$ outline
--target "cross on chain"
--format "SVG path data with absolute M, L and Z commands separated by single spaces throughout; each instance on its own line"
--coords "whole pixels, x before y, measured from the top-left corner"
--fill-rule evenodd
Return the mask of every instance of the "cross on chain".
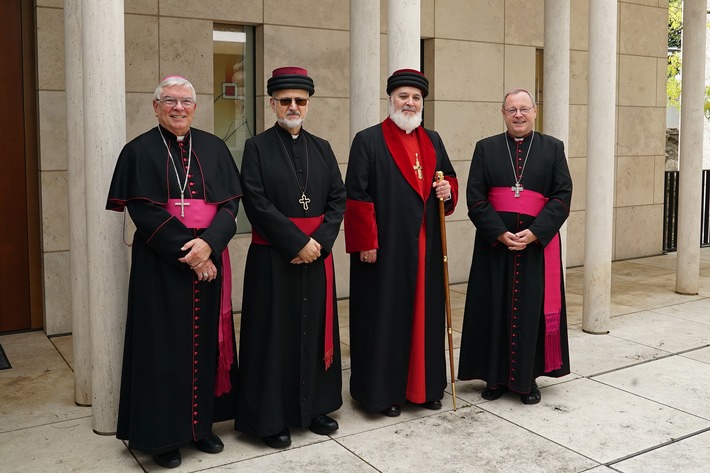
M 418 159 L 418 153 L 415 153 L 415 157 L 416 159 L 415 164 L 413 167 L 413 169 L 417 172 L 418 178 L 419 179 L 423 179 L 423 177 L 422 168 Z
M 306 193 L 302 193 L 302 196 L 299 201 L 302 205 L 304 210 L 308 210 L 308 202 L 309 204 L 311 200 L 304 194 Z
M 520 197 L 520 192 L 524 191 L 524 187 L 518 182 L 517 181 L 515 185 L 511 187 L 511 191 L 515 192 L 514 198 L 518 198 Z
M 190 203 L 184 201 L 184 197 L 182 194 L 181 197 L 180 202 L 177 202 L 173 205 L 177 206 L 181 206 L 181 217 L 184 217 L 184 214 L 185 206 L 190 206 Z

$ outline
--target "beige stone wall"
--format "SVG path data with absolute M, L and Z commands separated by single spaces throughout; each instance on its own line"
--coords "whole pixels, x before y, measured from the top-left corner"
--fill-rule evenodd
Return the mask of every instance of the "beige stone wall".
M 256 83 L 262 88 L 257 99 L 257 132 L 274 123 L 264 86 L 273 68 L 285 65 L 299 65 L 307 68 L 317 84 L 307 123 L 308 130 L 331 141 L 344 176 L 349 148 L 349 9 L 345 0 L 305 0 L 286 13 L 280 0 L 203 0 L 195 3 L 178 0 L 125 0 L 127 141 L 156 124 L 151 104 L 153 89 L 162 76 L 179 73 L 192 79 L 198 93 L 197 127 L 212 131 L 212 32 L 214 22 L 256 25 L 257 72 Z M 447 220 L 450 281 L 461 282 L 467 280 L 475 231 L 466 214 L 465 187 L 473 148 L 478 139 L 504 130 L 499 103 L 506 89 L 516 86 L 534 89 L 536 49 L 543 48 L 544 0 L 421 0 L 421 34 L 424 40 L 425 69 L 433 90 L 425 103 L 425 124 L 441 133 L 460 180 L 460 206 Z M 667 0 L 619 1 L 618 105 L 614 253 L 615 260 L 660 253 L 661 249 L 665 98 L 665 55 Z M 49 334 L 71 332 L 67 190 L 67 168 L 65 118 L 63 0 L 37 0 L 37 30 L 43 241 L 46 329 Z M 570 135 L 567 150 L 575 187 L 568 229 L 568 266 L 583 263 L 587 102 L 588 0 L 571 0 Z M 230 244 L 234 268 L 235 307 L 240 309 L 244 262 L 250 236 L 238 234 Z M 387 1 L 381 1 L 381 115 L 387 114 L 384 87 L 387 73 Z M 338 295 L 343 298 L 349 292 L 348 261 L 341 235 L 335 249 Z

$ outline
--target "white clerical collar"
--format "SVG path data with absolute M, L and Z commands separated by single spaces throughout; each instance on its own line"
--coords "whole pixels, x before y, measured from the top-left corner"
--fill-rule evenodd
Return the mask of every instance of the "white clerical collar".
M 176 136 L 177 141 L 180 142 L 184 140 L 185 136 L 186 135 L 181 135 L 183 136 Z
M 293 140 L 299 139 L 297 138 L 300 136 L 300 132 L 299 134 L 291 134 Z

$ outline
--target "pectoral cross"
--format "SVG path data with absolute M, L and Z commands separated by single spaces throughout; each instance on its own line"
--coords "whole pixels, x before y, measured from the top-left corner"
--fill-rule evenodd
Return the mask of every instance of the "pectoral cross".
M 181 206 L 181 217 L 185 218 L 184 217 L 184 214 L 185 206 L 190 206 L 190 203 L 184 201 L 184 196 L 182 193 L 180 197 L 180 202 L 177 202 L 173 205 L 177 206 Z
M 299 201 L 302 205 L 304 210 L 308 210 L 308 202 L 309 204 L 311 200 L 305 195 L 305 191 L 304 193 L 303 191 L 302 196 Z
M 418 179 L 423 179 L 423 177 L 422 168 L 418 159 L 418 153 L 415 153 L 415 164 L 413 168 L 417 173 Z
M 521 197 L 520 196 L 520 192 L 524 191 L 524 187 L 518 182 L 517 181 L 515 185 L 511 187 L 511 191 L 516 193 L 515 194 L 514 197 L 517 198 Z

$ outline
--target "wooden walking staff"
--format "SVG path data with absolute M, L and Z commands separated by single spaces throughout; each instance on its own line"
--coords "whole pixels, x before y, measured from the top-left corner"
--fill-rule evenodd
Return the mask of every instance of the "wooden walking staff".
M 455 379 L 454 366 L 453 343 L 449 283 L 448 267 L 447 244 L 445 220 L 445 209 L 444 198 L 439 198 L 440 222 L 443 259 L 444 289 L 445 293 L 446 318 L 447 326 L 451 380 L 453 406 L 454 412 L 456 409 L 456 402 Z M 436 181 L 439 182 L 445 177 L 442 171 L 436 171 Z

